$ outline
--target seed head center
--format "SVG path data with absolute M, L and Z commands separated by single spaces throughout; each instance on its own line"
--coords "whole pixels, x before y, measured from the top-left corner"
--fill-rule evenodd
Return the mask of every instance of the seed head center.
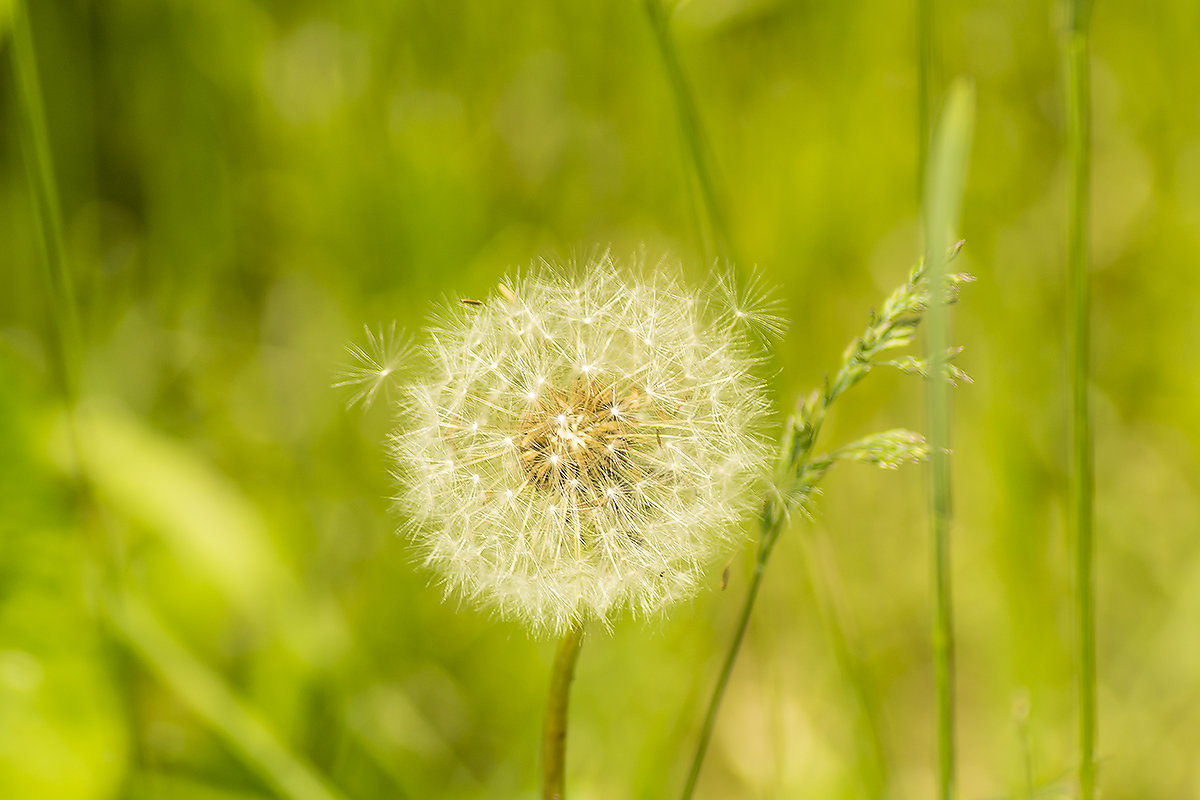
M 634 387 L 620 392 L 616 385 L 580 378 L 567 389 L 546 389 L 534 408 L 523 417 L 516 442 L 520 466 L 532 486 L 591 505 L 602 504 L 627 491 L 637 479 L 639 470 L 631 456 L 631 449 L 637 435 L 637 410 L 642 397 Z

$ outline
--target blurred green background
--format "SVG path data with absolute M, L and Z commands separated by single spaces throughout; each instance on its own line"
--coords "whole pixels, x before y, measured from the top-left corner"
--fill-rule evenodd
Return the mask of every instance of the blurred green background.
M 241 0 L 31 0 L 31 20 L 81 326 L 75 423 L 64 417 L 54 330 L 70 315 L 49 292 L 20 135 L 8 0 L 0 9 L 0 613 L 0 798 L 243 800 L 272 797 L 421 798 L 535 797 L 539 734 L 553 644 L 442 598 L 395 529 L 386 456 L 387 409 L 347 413 L 333 377 L 365 323 L 418 328 L 439 296 L 484 296 L 508 267 L 602 249 L 676 254 L 699 279 L 708 264 L 673 97 L 641 3 Z M 962 222 L 962 268 L 978 276 L 954 314 L 962 365 L 976 380 L 954 393 L 960 784 L 964 798 L 1069 796 L 1077 758 L 1070 550 L 1064 527 L 1067 451 L 1064 98 L 1059 6 L 1022 0 L 934 4 L 935 103 L 956 74 L 975 80 L 979 114 Z M 1097 2 L 1094 17 L 1094 320 L 1101 780 L 1106 798 L 1200 797 L 1200 309 L 1200 5 Z M 911 3 L 694 0 L 676 8 L 671 27 L 708 133 L 737 256 L 777 285 L 791 324 L 771 364 L 780 414 L 821 379 L 917 254 L 915 14 Z M 876 707 L 890 798 L 931 796 L 934 758 L 926 474 L 847 465 L 830 476 L 814 522 L 795 524 L 776 551 L 697 795 L 706 798 L 871 797 L 854 680 Z M 724 593 L 714 564 L 710 589 L 663 621 L 594 631 L 583 651 L 573 698 L 567 781 L 573 798 L 670 797 L 680 792 L 702 710 L 746 588 L 750 548 L 743 548 Z M 822 441 L 831 445 L 884 427 L 925 427 L 921 382 L 880 371 L 835 406 Z M 849 645 L 840 660 L 829 620 L 839 619 Z

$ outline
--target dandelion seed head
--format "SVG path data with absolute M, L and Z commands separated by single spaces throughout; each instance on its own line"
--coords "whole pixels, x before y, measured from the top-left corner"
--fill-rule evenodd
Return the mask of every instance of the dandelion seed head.
M 404 387 L 393 451 L 400 488 L 398 500 L 413 539 L 451 594 L 468 598 L 540 631 L 559 632 L 586 618 L 610 622 L 625 609 L 641 616 L 656 614 L 699 589 L 707 565 L 744 535 L 738 523 L 748 510 L 768 458 L 761 431 L 768 406 L 764 386 L 753 376 L 758 347 L 722 294 L 688 292 L 670 268 L 624 271 L 607 255 L 568 276 L 548 266 L 507 280 L 479 306 L 447 308 L 426 339 L 427 370 Z

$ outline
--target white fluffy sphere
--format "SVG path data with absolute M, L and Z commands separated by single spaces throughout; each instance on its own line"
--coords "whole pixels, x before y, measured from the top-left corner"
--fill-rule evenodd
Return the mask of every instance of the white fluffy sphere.
M 753 374 L 758 352 L 744 322 L 756 316 L 720 281 L 702 295 L 683 289 L 674 268 L 623 272 L 606 256 L 571 276 L 546 267 L 512 279 L 483 301 L 453 302 L 422 344 L 429 363 L 402 390 L 400 419 L 393 443 L 401 507 L 416 543 L 451 593 L 470 598 L 541 631 L 560 631 L 587 618 L 608 621 L 623 608 L 652 615 L 697 590 L 704 569 L 742 535 L 739 519 L 762 499 L 759 483 L 767 460 L 760 433 L 768 406 L 763 385 Z

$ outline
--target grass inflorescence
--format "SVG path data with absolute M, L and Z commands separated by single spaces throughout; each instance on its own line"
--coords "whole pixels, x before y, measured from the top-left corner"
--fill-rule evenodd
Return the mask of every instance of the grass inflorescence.
M 912 343 L 922 320 L 931 306 L 956 301 L 960 287 L 974 279 L 965 273 L 940 273 L 938 283 L 932 283 L 925 259 L 910 270 L 907 280 L 886 298 L 879 311 L 871 313 L 865 331 L 850 343 L 834 376 L 804 398 L 786 424 L 774 461 L 772 489 L 760 511 L 758 540 L 753 573 L 738 621 L 707 707 L 683 793 L 684 800 L 693 796 L 712 735 L 717 715 L 745 634 L 770 556 L 793 511 L 808 517 L 823 477 L 839 461 L 860 461 L 889 469 L 926 460 L 931 452 L 924 436 L 903 428 L 876 433 L 823 453 L 816 453 L 816 445 L 827 414 L 834 402 L 878 367 L 893 367 L 912 374 L 941 376 L 934 383 L 949 385 L 969 378 L 951 362 L 961 349 L 944 349 L 940 355 L 886 357 Z M 843 652 L 844 632 L 836 628 L 832 634 L 838 652 Z M 853 667 L 846 670 L 853 686 L 859 686 Z M 871 705 L 861 690 L 858 701 L 866 710 Z M 948 251 L 946 261 L 955 258 L 962 243 Z M 878 741 L 878 729 L 868 733 Z

